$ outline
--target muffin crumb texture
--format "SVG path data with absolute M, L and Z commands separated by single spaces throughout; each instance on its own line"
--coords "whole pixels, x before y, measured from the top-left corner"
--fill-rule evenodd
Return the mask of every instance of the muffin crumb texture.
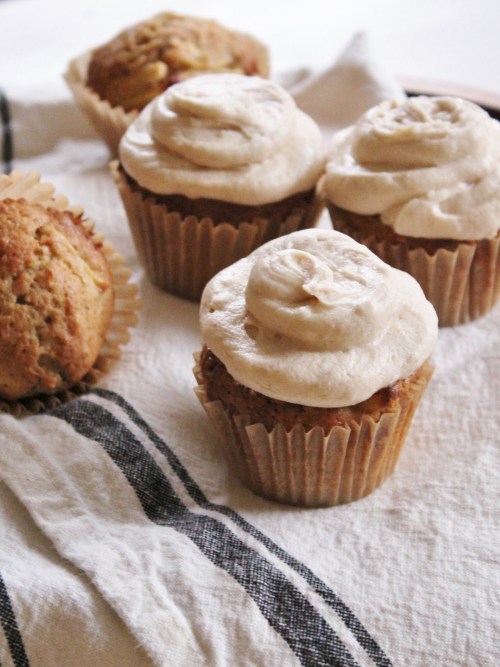
M 70 387 L 81 380 L 94 364 L 101 348 L 112 317 L 114 298 L 109 267 L 96 239 L 83 224 L 80 216 L 20 200 L 6 199 L 0 202 L 0 398 L 11 400 L 42 394 L 52 394 Z
M 200 358 L 201 376 L 208 400 L 220 400 L 226 410 L 232 415 L 251 415 L 253 423 L 262 423 L 270 433 L 277 423 L 282 424 L 286 430 L 290 430 L 298 423 L 307 431 L 319 425 L 327 435 L 336 426 L 344 426 L 348 423 L 361 422 L 363 415 L 370 414 L 376 422 L 380 421 L 382 414 L 398 412 L 401 400 L 407 400 L 412 384 L 420 379 L 427 371 L 427 367 L 420 367 L 410 376 L 379 390 L 367 400 L 352 406 L 337 408 L 319 408 L 297 404 L 270 398 L 239 383 L 230 375 L 222 362 L 215 356 L 211 350 L 204 346 Z
M 87 83 L 101 98 L 106 100 L 113 106 L 122 106 L 126 111 L 140 109 L 169 86 L 193 75 L 205 72 L 233 72 L 248 75 L 269 76 L 268 49 L 251 36 L 227 29 L 215 21 L 201 18 L 176 15 L 171 13 L 162 13 L 148 21 L 143 22 L 123 31 L 108 43 L 93 52 L 87 75 Z

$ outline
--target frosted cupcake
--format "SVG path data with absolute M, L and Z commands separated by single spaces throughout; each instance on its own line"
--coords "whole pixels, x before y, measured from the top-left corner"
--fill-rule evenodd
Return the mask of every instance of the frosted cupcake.
M 252 36 L 231 30 L 210 19 L 180 15 L 166 12 L 127 28 L 105 44 L 71 61 L 65 77 L 78 103 L 115 155 L 120 137 L 141 109 L 171 85 L 196 74 L 210 72 L 233 72 L 249 75 L 267 76 L 269 72 L 269 61 L 267 48 Z
M 401 102 L 385 102 L 372 108 L 353 126 L 335 135 L 328 152 L 324 192 L 334 227 L 368 246 L 385 261 L 412 274 L 420 283 L 427 297 L 435 306 L 441 326 L 454 325 L 474 320 L 488 312 L 500 297 L 500 124 L 475 104 L 457 98 L 420 96 Z
M 263 243 L 275 237 L 314 225 L 323 207 L 316 185 L 324 167 L 324 146 L 319 128 L 311 118 L 298 109 L 290 95 L 275 83 L 265 79 L 232 74 L 199 75 L 171 87 L 147 106 L 128 129 L 121 141 L 119 152 L 120 162 L 112 163 L 112 170 L 124 204 L 139 256 L 152 282 L 169 292 L 198 300 L 207 281 L 221 269 L 246 255 Z
M 271 241 L 215 276 L 206 286 L 200 304 L 200 323 L 204 346 L 195 370 L 200 401 L 214 424 L 228 460 L 246 485 L 262 496 L 285 503 L 309 506 L 326 506 L 349 502 L 371 493 L 393 471 L 417 405 L 433 371 L 429 359 L 437 338 L 437 316 L 416 281 L 408 274 L 388 266 L 365 247 L 341 233 L 329 230 L 305 230 Z
M 69 206 L 65 196 L 54 196 L 51 184 L 40 183 L 38 175 L 15 172 L 0 177 L 0 410 L 19 415 L 49 408 L 80 393 L 101 376 L 120 355 L 120 346 L 128 340 L 128 328 L 136 323 L 136 286 L 128 284 L 129 273 L 123 266 L 123 259 L 101 235 L 95 232 L 92 221 L 83 216 L 81 209 Z

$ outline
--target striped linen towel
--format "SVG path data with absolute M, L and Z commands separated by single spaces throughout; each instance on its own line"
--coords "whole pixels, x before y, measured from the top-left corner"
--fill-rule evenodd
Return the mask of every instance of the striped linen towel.
M 138 325 L 120 363 L 89 393 L 46 414 L 20 419 L 0 414 L 0 666 L 5 667 L 282 666 L 395 667 L 493 667 L 500 664 L 498 618 L 499 394 L 500 308 L 473 324 L 439 332 L 435 376 L 421 404 L 396 472 L 379 490 L 361 501 L 338 508 L 307 510 L 270 503 L 242 487 L 227 466 L 193 390 L 192 355 L 200 346 L 196 305 L 164 293 L 149 284 L 137 262 L 121 205 L 106 166 L 107 152 L 71 102 L 11 97 L 8 90 L 1 101 L 4 167 L 34 168 L 87 212 L 127 259 L 144 304 Z M 325 75 L 295 83 L 298 100 L 321 120 L 325 131 L 341 122 L 318 99 L 351 99 L 343 86 L 373 83 L 373 69 L 359 79 L 344 71 L 362 72 L 363 39 L 357 37 L 350 53 Z M 27 140 L 36 135 L 36 147 Z

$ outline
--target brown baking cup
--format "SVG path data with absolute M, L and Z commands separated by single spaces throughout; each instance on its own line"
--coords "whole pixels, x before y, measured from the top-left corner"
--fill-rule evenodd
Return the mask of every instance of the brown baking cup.
M 109 328 L 102 347 L 92 367 L 79 382 L 64 390 L 53 394 L 43 394 L 15 400 L 0 399 L 0 412 L 4 412 L 17 416 L 35 414 L 52 409 L 84 393 L 102 377 L 121 356 L 121 348 L 130 340 L 130 329 L 137 324 L 137 311 L 140 306 L 137 286 L 129 282 L 131 272 L 124 266 L 124 259 L 101 233 L 94 231 L 94 223 L 89 217 L 80 221 L 84 229 L 88 232 L 104 254 L 110 270 L 114 294 L 114 309 Z M 78 206 L 70 206 L 65 195 L 55 195 L 53 186 L 49 183 L 40 182 L 40 176 L 35 172 L 25 174 L 19 171 L 13 171 L 10 175 L 0 175 L 0 199 L 18 199 L 22 198 L 31 203 L 37 203 L 49 208 L 69 211 L 76 216 L 82 215 L 82 208 Z
M 335 426 L 327 433 L 320 425 L 307 430 L 298 422 L 288 431 L 280 422 L 270 429 L 252 419 L 251 415 L 233 414 L 219 400 L 209 401 L 203 383 L 198 358 L 194 371 L 198 384 L 195 392 L 216 431 L 221 446 L 231 469 L 235 470 L 242 482 L 256 494 L 281 503 L 307 507 L 325 507 L 343 504 L 363 498 L 379 487 L 395 468 L 416 408 L 433 372 L 430 362 L 425 362 L 405 396 L 400 398 L 391 410 L 375 416 L 368 413 Z
M 135 110 L 127 112 L 120 106 L 114 107 L 107 101 L 99 97 L 91 88 L 86 85 L 88 67 L 92 54 L 91 50 L 71 60 L 64 75 L 64 79 L 71 90 L 78 105 L 91 122 L 99 136 L 106 142 L 113 156 L 117 155 L 119 142 L 123 134 L 139 113 Z
M 199 300 L 206 284 L 217 272 L 249 254 L 259 246 L 273 238 L 314 226 L 324 206 L 324 202 L 316 191 L 309 200 L 304 199 L 301 206 L 293 206 L 287 210 L 277 205 L 277 214 L 269 217 L 256 217 L 249 222 L 234 224 L 223 222 L 215 223 L 212 218 L 186 214 L 169 208 L 161 199 L 131 183 L 116 161 L 112 161 L 110 168 L 124 205 L 139 258 L 151 282 L 168 292 L 192 300 Z
M 500 298 L 500 232 L 493 238 L 471 241 L 460 241 L 406 237 L 397 234 L 376 216 L 362 216 L 347 211 L 327 202 L 327 206 L 335 229 L 348 235 L 366 246 L 387 263 L 412 275 L 420 284 L 427 298 L 433 305 L 437 313 L 440 327 L 459 325 L 475 320 L 489 312 Z

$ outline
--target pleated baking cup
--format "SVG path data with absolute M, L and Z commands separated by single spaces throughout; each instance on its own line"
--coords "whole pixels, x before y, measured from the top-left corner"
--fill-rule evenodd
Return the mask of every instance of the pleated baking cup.
M 460 325 L 475 320 L 489 312 L 500 298 L 500 232 L 493 238 L 474 241 L 454 241 L 447 245 L 452 247 L 439 247 L 440 242 L 436 239 L 436 247 L 432 249 L 432 240 L 426 240 L 426 247 L 415 247 L 417 241 L 413 238 L 411 245 L 396 235 L 389 234 L 382 237 L 369 229 L 370 219 L 366 217 L 366 224 L 359 224 L 361 216 L 356 216 L 327 203 L 334 228 L 350 236 L 370 249 L 384 261 L 394 267 L 408 272 L 419 282 L 427 298 L 433 305 L 437 313 L 440 327 Z M 376 219 L 375 225 L 384 224 Z
M 138 290 L 137 286 L 129 282 L 130 273 L 124 264 L 124 260 L 109 241 L 105 240 L 102 234 L 94 230 L 94 223 L 90 218 L 82 219 L 81 225 L 86 230 L 105 256 L 110 270 L 114 294 L 114 311 L 103 345 L 92 367 L 79 382 L 67 389 L 53 394 L 38 395 L 12 401 L 0 398 L 0 410 L 16 416 L 34 414 L 51 409 L 85 392 L 101 378 L 121 356 L 121 348 L 130 340 L 130 329 L 137 324 L 137 310 L 141 306 L 137 296 Z M 10 174 L 0 176 L 0 199 L 24 199 L 31 203 L 35 203 L 62 211 L 68 211 L 77 216 L 82 215 L 82 207 L 70 206 L 65 195 L 55 195 L 53 186 L 49 183 L 40 182 L 40 176 L 34 172 L 25 174 L 19 171 L 15 171 Z
M 247 487 L 260 496 L 281 503 L 307 507 L 326 507 L 348 503 L 367 496 L 380 486 L 394 470 L 399 457 L 416 408 L 433 372 L 430 362 L 425 362 L 409 389 L 397 402 L 392 410 L 374 415 L 367 413 L 359 419 L 346 420 L 344 424 L 333 427 L 327 434 L 320 425 L 308 430 L 298 423 L 288 430 L 279 422 L 270 430 L 249 415 L 235 415 L 225 408 L 220 400 L 210 401 L 205 390 L 197 357 L 194 371 L 198 384 L 195 393 L 214 427 L 228 463 Z
M 184 216 L 168 208 L 140 190 L 131 188 L 117 161 L 112 161 L 110 168 L 124 205 L 140 262 L 144 267 L 151 282 L 167 292 L 192 300 L 199 300 L 206 283 L 219 271 L 249 254 L 259 246 L 273 238 L 314 226 L 324 206 L 323 200 L 317 195 L 307 206 L 294 208 L 286 217 L 272 218 L 255 218 L 250 222 L 244 222 L 237 225 L 226 223 L 215 223 L 209 217 Z
M 107 101 L 102 99 L 86 84 L 88 67 L 93 52 L 86 52 L 70 61 L 63 77 L 71 90 L 78 105 L 91 122 L 99 136 L 106 142 L 113 156 L 118 155 L 118 146 L 121 138 L 128 127 L 139 113 L 135 110 L 127 112 L 120 106 L 114 107 Z

